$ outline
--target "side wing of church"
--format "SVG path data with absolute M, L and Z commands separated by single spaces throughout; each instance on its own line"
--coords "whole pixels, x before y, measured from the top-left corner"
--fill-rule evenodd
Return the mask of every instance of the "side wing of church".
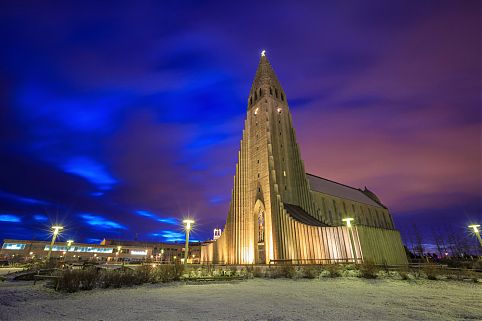
M 296 138 L 286 96 L 266 56 L 262 54 L 248 100 L 248 108 L 236 168 L 230 206 L 224 231 L 218 239 L 201 247 L 201 260 L 205 262 L 235 264 L 267 264 L 279 262 L 289 262 L 297 264 L 309 264 L 347 262 L 372 262 L 378 264 L 406 264 L 407 260 L 399 232 L 394 227 L 391 215 L 375 194 L 367 189 L 357 189 L 306 173 Z

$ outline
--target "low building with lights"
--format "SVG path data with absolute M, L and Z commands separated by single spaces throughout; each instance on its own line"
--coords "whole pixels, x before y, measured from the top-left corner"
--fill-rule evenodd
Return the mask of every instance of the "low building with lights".
M 224 230 L 220 236 L 216 235 L 216 240 L 202 245 L 202 262 L 237 264 L 264 264 L 287 262 L 304 264 L 370 261 L 379 264 L 406 264 L 407 260 L 399 232 L 395 229 L 391 214 L 375 194 L 366 188 L 359 189 L 306 173 L 300 153 L 286 96 L 263 50 L 247 102 L 247 111 L 235 173 L 231 201 Z M 358 170 L 363 171 L 363 163 Z
M 89 261 L 124 262 L 151 261 L 165 263 L 177 261 L 184 257 L 184 245 L 175 243 L 144 242 L 134 241 L 102 240 L 101 244 L 74 243 L 62 242 L 56 242 L 52 248 L 51 257 L 68 261 Z M 47 258 L 50 247 L 50 241 L 19 240 L 5 239 L 0 250 L 0 258 L 5 260 L 26 261 Z M 199 263 L 200 257 L 200 243 L 192 242 L 190 246 L 188 263 Z

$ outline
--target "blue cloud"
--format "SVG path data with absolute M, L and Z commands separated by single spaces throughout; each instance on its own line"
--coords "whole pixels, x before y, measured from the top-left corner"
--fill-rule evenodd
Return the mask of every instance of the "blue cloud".
M 107 219 L 101 216 L 84 213 L 79 215 L 84 219 L 86 223 L 97 228 L 102 229 L 108 230 L 113 229 L 127 229 L 127 228 L 119 223 Z
M 178 219 L 173 217 L 168 217 L 166 218 L 160 217 L 157 215 L 148 211 L 144 210 L 136 210 L 135 212 L 137 215 L 146 217 L 150 218 L 159 222 L 175 225 L 178 225 L 179 223 Z
M 179 232 L 168 230 L 164 230 L 159 233 L 152 233 L 151 235 L 155 237 L 159 237 L 163 239 L 164 241 L 173 242 L 184 241 L 185 239 L 185 234 L 181 232 Z
M 32 198 L 22 196 L 11 193 L 0 191 L 0 198 L 6 199 L 26 204 L 39 205 L 47 205 L 50 203 L 49 202 Z
M 3 222 L 8 222 L 17 223 L 21 222 L 21 218 L 18 216 L 10 214 L 0 214 L 0 221 Z
M 42 222 L 46 222 L 48 221 L 48 217 L 46 215 L 40 214 L 36 214 L 32 217 L 37 221 Z
M 79 176 L 87 180 L 101 189 L 105 190 L 110 188 L 117 183 L 117 180 L 110 175 L 105 169 L 103 165 L 90 158 L 86 157 L 77 157 L 69 160 L 64 166 L 64 170 L 69 173 Z

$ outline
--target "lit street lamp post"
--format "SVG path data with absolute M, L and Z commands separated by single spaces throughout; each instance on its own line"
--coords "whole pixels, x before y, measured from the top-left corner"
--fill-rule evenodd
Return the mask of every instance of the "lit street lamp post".
M 351 222 L 354 221 L 354 218 L 345 218 L 341 220 L 346 223 L 348 229 L 351 247 L 353 254 L 355 264 L 357 263 L 357 259 L 356 250 L 353 237 L 352 224 Z
M 186 219 L 182 221 L 185 226 L 186 236 L 185 248 L 184 263 L 185 266 L 187 263 L 188 256 L 189 242 L 189 235 L 190 231 L 192 228 L 192 224 L 194 224 L 194 221 L 189 219 Z
M 70 250 L 72 245 L 74 241 L 75 240 L 71 240 L 71 239 L 67 241 L 67 250 L 65 256 L 65 261 L 66 261 L 69 251 Z
M 471 228 L 478 239 L 481 246 L 482 248 L 482 240 L 479 229 L 480 225 L 478 224 L 473 224 L 468 226 L 470 228 Z
M 53 230 L 53 234 L 52 239 L 49 250 L 47 257 L 47 260 L 50 260 L 51 254 L 56 238 L 59 233 L 59 231 L 63 229 L 63 227 L 61 226 L 52 226 L 51 229 Z

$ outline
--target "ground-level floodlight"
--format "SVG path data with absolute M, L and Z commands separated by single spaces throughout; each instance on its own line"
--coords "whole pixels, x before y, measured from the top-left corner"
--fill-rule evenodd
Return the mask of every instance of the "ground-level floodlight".
M 183 222 L 185 228 L 186 234 L 185 249 L 184 262 L 183 262 L 185 266 L 187 263 L 188 256 L 189 242 L 189 238 L 190 230 L 192 229 L 192 225 L 195 223 L 194 220 L 188 219 L 184 219 Z
M 481 237 L 479 227 L 481 226 L 478 224 L 471 224 L 473 225 L 469 225 L 468 227 L 473 230 L 474 233 L 478 239 L 481 246 L 482 248 L 482 239 Z
M 55 242 L 56 238 L 60 231 L 61 230 L 63 229 L 63 226 L 62 226 L 55 225 L 50 228 L 53 230 L 53 234 L 52 239 L 49 250 L 47 257 L 48 261 L 50 259 L 52 250 Z
M 354 218 L 345 218 L 341 220 L 344 222 L 346 222 L 347 227 L 350 227 L 348 228 L 352 227 L 352 226 L 351 222 L 354 221 Z
M 354 221 L 354 218 L 345 218 L 341 220 L 344 222 L 345 222 L 348 229 L 348 234 L 349 234 L 351 249 L 353 254 L 355 265 L 357 262 L 357 258 L 355 245 L 354 240 L 354 238 L 352 234 L 353 233 L 352 228 L 352 223 L 350 222 Z

